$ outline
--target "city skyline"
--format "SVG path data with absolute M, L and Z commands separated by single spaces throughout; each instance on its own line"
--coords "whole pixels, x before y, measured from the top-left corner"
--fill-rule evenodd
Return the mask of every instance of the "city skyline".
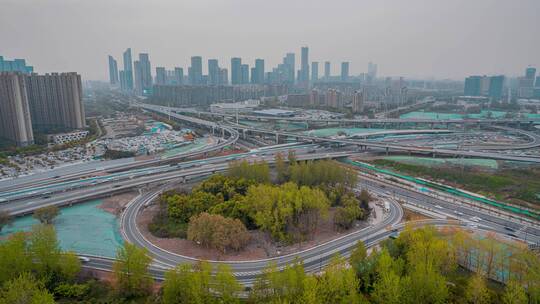
M 343 1 L 338 5 L 317 1 L 299 1 L 288 6 L 289 10 L 282 12 L 280 3 L 253 3 L 241 0 L 224 3 L 211 3 L 186 1 L 180 4 L 166 1 L 156 3 L 138 2 L 125 6 L 118 2 L 95 1 L 91 3 L 72 4 L 66 1 L 52 1 L 39 5 L 32 1 L 19 1 L 7 0 L 0 15 L 0 33 L 8 43 L 2 46 L 0 53 L 9 58 L 25 58 L 35 66 L 38 73 L 53 71 L 78 71 L 87 80 L 108 80 L 106 55 L 119 53 L 129 46 L 137 53 L 150 53 L 153 66 L 176 67 L 187 67 L 192 56 L 218 59 L 223 68 L 230 69 L 230 57 L 240 57 L 252 67 L 256 58 L 264 59 L 267 67 L 277 66 L 286 52 L 295 52 L 298 65 L 300 61 L 300 47 L 306 45 L 310 47 L 309 61 L 332 62 L 332 75 L 338 75 L 340 62 L 350 62 L 350 76 L 365 72 L 369 61 L 379 64 L 379 75 L 413 78 L 461 79 L 472 74 L 503 74 L 511 77 L 520 75 L 524 66 L 540 66 L 540 42 L 534 38 L 539 21 L 534 15 L 540 8 L 538 1 L 521 1 L 521 10 L 515 10 L 512 3 L 496 2 L 484 0 L 474 2 L 456 1 L 450 3 L 418 1 L 403 3 L 386 3 Z M 260 11 L 266 16 L 279 15 L 283 22 L 278 23 L 250 22 L 260 17 Z M 15 28 L 17 12 L 24 13 L 29 21 Z M 339 13 L 341 17 L 322 22 L 316 22 L 326 15 L 335 15 Z M 209 25 L 194 24 L 209 18 L 218 18 Z M 233 9 L 242 4 L 244 14 L 240 15 Z M 20 35 L 25 37 L 24 43 L 18 43 Z M 100 23 L 89 22 L 99 16 Z M 180 9 L 183 18 L 175 16 Z M 54 8 L 62 6 L 61 13 Z M 34 28 L 40 28 L 40 33 L 34 32 Z M 161 22 L 154 22 L 159 15 Z

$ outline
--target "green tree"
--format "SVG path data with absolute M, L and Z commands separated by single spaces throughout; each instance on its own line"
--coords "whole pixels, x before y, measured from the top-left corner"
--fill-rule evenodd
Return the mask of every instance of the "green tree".
M 398 304 L 402 302 L 403 293 L 401 289 L 401 279 L 398 273 L 396 275 L 394 262 L 387 250 L 383 250 L 379 257 L 377 266 L 378 278 L 374 284 L 374 289 L 372 295 L 376 303 Z
M 46 290 L 41 282 L 35 280 L 31 274 L 27 273 L 23 273 L 12 280 L 5 283 L 0 293 L 0 304 L 51 304 L 55 303 L 53 295 Z
M 2 231 L 3 227 L 10 224 L 12 220 L 12 218 L 8 211 L 0 211 L 0 232 Z
M 334 223 L 338 229 L 347 229 L 351 228 L 356 220 L 362 218 L 364 214 L 363 210 L 360 207 L 355 197 L 349 194 L 342 197 L 342 207 L 338 207 L 334 215 Z
M 52 206 L 48 206 L 40 208 L 34 211 L 33 217 L 40 221 L 40 223 L 45 224 L 52 224 L 52 223 L 57 216 L 58 216 L 60 212 L 57 206 L 51 205 Z
M 288 265 L 281 271 L 279 271 L 275 263 L 270 263 L 263 271 L 262 275 L 258 277 L 253 287 L 250 297 L 253 302 L 261 302 L 265 303 L 269 302 L 276 303 L 293 303 L 297 301 L 301 298 L 305 291 L 304 284 L 306 277 L 305 271 L 302 262 L 296 261 L 290 265 Z
M 507 283 L 502 299 L 502 303 L 505 304 L 527 304 L 528 300 L 526 292 L 523 286 L 516 281 L 512 280 L 508 282 Z
M 485 278 L 481 274 L 477 273 L 469 280 L 464 295 L 467 302 L 473 304 L 487 304 L 491 302 L 490 298 L 490 294 L 488 289 L 486 285 Z
M 203 246 L 217 249 L 224 254 L 228 250 L 233 250 L 237 251 L 243 249 L 249 242 L 250 236 L 247 230 L 241 221 L 237 219 L 226 218 L 220 215 L 203 212 L 203 213 L 192 217 L 189 224 L 187 233 L 188 239 L 194 241 Z
M 62 274 L 65 280 L 69 281 L 73 281 L 80 272 L 81 268 L 81 262 L 75 252 L 65 252 L 62 256 L 62 260 L 60 265 L 61 271 Z
M 354 268 L 356 264 L 357 265 L 364 263 L 367 257 L 367 251 L 364 242 L 360 240 L 361 241 L 357 241 L 356 245 L 351 254 L 349 258 L 349 264 Z
M 307 276 L 304 281 L 304 286 L 303 291 L 299 299 L 299 303 L 306 304 L 324 304 L 318 295 L 318 281 L 316 277 L 312 276 Z
M 190 304 L 194 303 L 199 304 L 213 303 L 215 299 L 210 290 L 211 278 L 211 271 L 210 266 L 207 262 L 203 262 L 198 265 L 193 266 L 189 264 L 180 264 L 175 269 L 168 271 L 165 275 L 165 280 L 163 286 L 163 304 Z
M 19 232 L 10 236 L 8 240 L 4 242 L 0 242 L 0 270 L 0 287 L 5 282 L 20 275 L 25 272 L 30 272 L 32 268 L 32 261 L 27 249 L 27 238 L 24 232 Z
M 123 246 L 118 251 L 116 255 L 116 260 L 113 265 L 113 272 L 117 288 L 120 294 L 125 297 L 130 298 L 145 296 L 149 294 L 151 289 L 152 280 L 148 275 L 148 270 L 151 260 L 145 248 L 139 248 L 132 244 L 125 242 Z
M 325 269 L 323 274 L 320 278 L 320 282 L 318 290 L 319 297 L 323 303 L 360 303 L 364 302 L 362 296 L 357 292 L 359 287 L 359 282 L 353 269 L 346 267 L 346 263 L 343 259 L 336 256 L 331 261 Z
M 246 160 L 241 161 L 237 161 L 229 163 L 228 175 L 235 178 L 243 178 L 249 180 L 253 180 L 259 183 L 266 183 L 270 182 L 270 170 L 268 165 L 265 161 L 257 162 L 251 164 Z
M 60 267 L 62 254 L 55 230 L 53 226 L 40 224 L 33 226 L 29 238 L 28 250 L 32 259 L 33 267 L 36 271 L 39 278 L 43 278 L 46 284 L 56 276 L 61 274 Z
M 226 264 L 220 264 L 217 268 L 217 272 L 214 277 L 214 281 L 212 285 L 214 290 L 217 294 L 219 304 L 220 303 L 226 304 L 240 303 L 239 298 L 239 293 L 242 289 L 242 287 L 235 278 L 233 274 L 230 266 Z
M 295 156 L 295 151 L 293 150 L 289 150 L 288 153 L 288 158 L 287 156 L 288 160 L 289 166 L 296 165 L 297 159 L 296 154 Z
M 285 162 L 282 153 L 277 153 L 275 156 L 275 166 L 277 174 L 276 182 L 280 184 L 286 182 L 288 179 L 289 172 L 288 171 L 288 166 Z
M 250 215 L 253 219 L 256 225 L 262 230 L 270 233 L 276 239 L 284 241 L 302 240 L 313 232 L 317 225 L 319 219 L 327 216 L 329 206 L 329 202 L 323 192 L 318 189 L 311 189 L 307 187 L 299 187 L 295 184 L 290 182 L 277 187 L 269 185 L 258 185 L 250 187 L 246 196 L 246 201 L 251 207 Z
M 359 196 L 360 203 L 362 207 L 362 209 L 366 210 L 369 209 L 369 203 L 372 199 L 372 198 L 370 194 L 367 189 L 362 189 Z

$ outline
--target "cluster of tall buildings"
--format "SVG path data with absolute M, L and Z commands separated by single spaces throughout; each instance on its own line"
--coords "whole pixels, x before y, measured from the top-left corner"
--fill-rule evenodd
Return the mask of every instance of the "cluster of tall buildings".
M 301 47 L 300 67 L 296 71 L 295 53 L 286 53 L 281 64 L 269 71 L 265 70 L 265 59 L 256 59 L 252 68 L 248 63 L 242 62 L 242 58 L 238 57 L 231 58 L 230 67 L 230 78 L 228 69 L 220 67 L 218 59 L 208 59 L 207 66 L 207 75 L 203 71 L 203 60 L 201 56 L 191 56 L 191 64 L 187 70 L 187 77 L 184 76 L 184 68 L 176 67 L 172 70 L 167 70 L 163 67 L 155 67 L 155 77 L 152 76 L 152 69 L 148 54 L 141 52 L 137 61 L 133 62 L 130 47 L 123 54 L 123 70 L 119 70 L 117 61 L 112 56 L 108 56 L 109 68 L 109 78 L 112 85 L 119 86 L 123 91 L 135 93 L 139 95 L 149 95 L 154 89 L 154 85 L 160 86 L 165 85 L 211 86 L 228 85 L 246 85 L 281 84 L 296 85 L 301 88 L 307 89 L 312 83 L 323 80 L 329 81 L 331 77 L 330 62 L 326 61 L 324 67 L 324 77 L 319 78 L 319 62 L 309 62 L 309 47 Z M 349 62 L 342 62 L 341 67 L 341 76 L 338 81 L 349 81 Z
M 85 115 L 82 100 L 82 86 L 80 74 L 72 73 L 54 73 L 42 75 L 17 72 L 0 72 L 0 136 L 13 142 L 19 146 L 26 146 L 34 143 L 34 131 L 38 130 L 43 132 L 60 131 L 85 128 Z
M 527 67 L 523 76 L 517 78 L 517 82 L 513 79 L 507 80 L 504 75 L 488 76 L 470 76 L 465 79 L 464 91 L 464 95 L 469 96 L 481 96 L 489 98 L 490 100 L 499 101 L 505 96 L 509 99 L 515 94 L 519 98 L 529 99 L 532 98 L 540 98 L 540 76 L 536 77 L 536 68 L 532 67 Z M 508 90 L 508 93 L 504 93 Z
M 503 89 L 505 78 L 503 75 L 491 76 L 487 76 L 470 76 L 465 79 L 464 95 L 469 96 L 482 96 L 489 97 L 495 100 L 499 101 L 502 97 L 503 93 Z

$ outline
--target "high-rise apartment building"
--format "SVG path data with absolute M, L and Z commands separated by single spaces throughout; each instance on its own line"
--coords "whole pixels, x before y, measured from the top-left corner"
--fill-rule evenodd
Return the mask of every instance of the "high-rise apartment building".
M 325 100 L 326 106 L 336 108 L 340 108 L 342 104 L 342 93 L 339 91 L 335 89 L 328 89 L 326 93 Z
M 363 111 L 364 105 L 364 90 L 354 91 L 352 102 L 352 112 L 355 113 L 360 113 Z
M 286 79 L 286 82 L 290 84 L 294 84 L 295 82 L 295 54 L 293 53 L 287 53 L 283 61 L 283 73 Z
M 518 84 L 518 97 L 525 98 L 532 98 L 534 95 L 534 88 L 535 82 L 536 68 L 532 67 L 528 67 L 525 71 L 525 76 L 518 79 L 519 83 Z
M 298 81 L 301 83 L 305 84 L 309 83 L 309 51 L 308 47 L 302 47 L 301 50 L 301 66 L 299 72 L 299 77 Z
M 480 96 L 481 94 L 481 90 L 482 76 L 470 76 L 465 79 L 464 94 L 464 95 L 469 96 Z
M 31 113 L 32 125 L 36 128 L 44 130 L 55 130 L 59 128 L 74 129 L 80 129 L 85 128 L 85 117 L 84 108 L 82 102 L 82 84 L 80 75 L 76 73 L 54 73 L 42 75 L 32 74 L 26 77 L 26 82 L 28 101 Z
M 31 122 L 30 110 L 27 95 L 26 84 L 26 80 L 24 75 L 20 73 L 8 72 L 0 72 L 0 137 L 4 138 L 13 142 L 18 146 L 25 146 L 33 144 L 34 140 Z
M 151 64 L 149 59 L 149 55 L 146 53 L 140 53 L 139 56 L 139 60 L 141 76 L 141 85 L 140 92 L 141 90 L 141 95 L 147 95 L 151 92 L 153 81 L 151 71 Z
M 312 82 L 318 81 L 318 70 L 319 70 L 318 66 L 318 62 L 312 62 L 311 67 L 311 78 Z
M 165 67 L 156 67 L 156 84 L 159 85 L 163 85 L 167 84 L 167 75 Z
M 341 67 L 341 81 L 343 82 L 347 82 L 349 79 L 349 62 L 342 62 Z
M 219 83 L 219 67 L 218 60 L 216 59 L 209 59 L 208 62 L 208 84 L 213 85 L 218 85 Z
M 247 64 L 242 64 L 241 67 L 241 79 L 240 83 L 243 84 L 248 84 L 249 82 L 249 65 Z
M 108 57 L 109 69 L 109 76 L 110 84 L 113 85 L 117 85 L 119 81 L 118 69 L 117 62 L 113 57 L 109 55 Z
M 232 85 L 241 84 L 242 80 L 242 70 L 241 72 L 242 67 L 241 58 L 236 57 L 231 59 L 231 81 Z
M 202 85 L 202 78 L 203 80 L 202 73 L 202 57 L 200 56 L 194 56 L 192 57 L 191 58 L 191 66 L 188 70 L 188 74 L 189 80 L 191 85 Z
M 174 70 L 174 83 L 177 85 L 182 85 L 184 82 L 184 73 L 183 68 L 175 67 Z
M 219 71 L 219 81 L 221 85 L 227 85 L 229 83 L 228 74 L 228 70 L 225 68 L 221 68 Z
M 378 68 L 377 64 L 375 64 L 371 62 L 369 62 L 368 65 L 367 80 L 369 83 L 373 81 L 377 78 L 377 72 Z
M 330 78 L 331 74 L 331 65 L 329 61 L 326 61 L 324 67 L 324 76 L 325 80 L 328 80 Z
M 122 78 L 121 80 L 121 84 L 122 90 L 127 91 L 132 91 L 134 88 L 133 66 L 132 60 L 131 49 L 132 48 L 128 48 L 123 54 L 123 62 L 124 66 L 123 75 L 123 83 L 124 85 L 122 87 Z
M 488 96 L 493 99 L 499 101 L 497 100 L 501 100 L 503 93 L 503 89 L 505 77 L 502 75 L 498 75 L 500 76 L 493 76 L 489 78 L 489 83 Z
M 265 81 L 265 73 L 264 60 L 262 59 L 256 59 L 255 62 L 255 66 L 252 70 L 252 76 L 251 74 L 252 79 L 252 83 L 257 84 L 263 84 Z

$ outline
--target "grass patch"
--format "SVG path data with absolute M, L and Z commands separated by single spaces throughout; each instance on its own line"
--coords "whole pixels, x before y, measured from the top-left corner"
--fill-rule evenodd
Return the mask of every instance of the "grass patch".
M 499 170 L 494 173 L 490 173 L 472 170 L 469 168 L 457 168 L 451 167 L 435 170 L 427 166 L 401 163 L 395 161 L 384 159 L 377 159 L 372 162 L 376 165 L 381 166 L 401 172 L 410 175 L 441 181 L 460 188 L 492 197 L 498 200 L 511 202 L 515 204 L 531 204 L 535 207 L 540 206 L 540 199 L 537 195 L 540 191 L 540 168 L 536 167 L 525 169 L 505 169 Z

